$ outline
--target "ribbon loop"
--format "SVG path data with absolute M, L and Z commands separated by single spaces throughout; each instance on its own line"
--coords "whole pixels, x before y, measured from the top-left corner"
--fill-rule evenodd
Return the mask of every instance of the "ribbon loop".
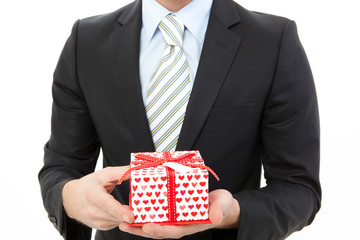
M 144 154 L 137 154 L 135 158 L 139 161 L 134 161 L 133 164 L 138 166 L 132 167 L 127 171 L 125 172 L 118 182 L 117 185 L 119 185 L 123 182 L 127 175 L 128 175 L 133 171 L 144 169 L 144 168 L 155 167 L 159 166 L 166 162 L 172 162 L 180 164 L 188 167 L 195 168 L 200 168 L 200 169 L 209 171 L 219 182 L 219 178 L 214 171 L 210 168 L 202 164 L 197 164 L 195 159 L 192 157 L 196 156 L 196 153 L 187 153 L 177 157 L 172 157 L 170 153 L 171 152 L 164 152 L 164 158 L 160 158 Z

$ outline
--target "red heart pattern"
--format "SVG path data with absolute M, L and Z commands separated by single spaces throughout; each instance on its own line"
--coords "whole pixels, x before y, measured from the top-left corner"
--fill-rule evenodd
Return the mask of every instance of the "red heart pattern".
M 181 198 L 184 200 L 180 206 L 177 205 L 177 210 L 180 214 L 176 221 L 180 221 L 203 220 L 208 219 L 208 194 L 206 191 L 208 187 L 208 179 L 203 177 L 208 175 L 207 171 L 197 169 L 199 174 L 188 174 L 181 175 L 180 172 L 175 181 L 181 185 L 176 189 L 180 192 L 176 196 L 176 198 Z M 183 208 L 185 203 L 187 207 Z M 203 214 L 200 213 L 203 212 Z
M 167 191 L 168 184 L 166 167 L 161 165 L 156 168 L 152 167 L 131 171 L 131 201 L 130 205 L 135 217 L 135 223 L 158 222 L 169 222 L 169 207 Z M 208 219 L 208 171 L 197 168 L 193 168 L 193 170 L 187 173 L 182 173 L 175 171 L 175 192 L 176 220 L 189 222 Z M 136 157 L 136 152 L 131 155 L 131 168 L 136 167 L 139 161 Z M 172 157 L 181 156 L 186 152 L 171 152 Z M 197 151 L 198 157 L 194 160 L 200 164 L 204 164 L 200 155 Z M 156 157 L 160 158 L 164 155 L 161 153 L 145 153 Z

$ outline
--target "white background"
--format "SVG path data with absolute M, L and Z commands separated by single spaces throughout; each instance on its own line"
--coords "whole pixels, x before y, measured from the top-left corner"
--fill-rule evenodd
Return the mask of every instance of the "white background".
M 50 134 L 51 94 L 52 74 L 61 50 L 76 19 L 112 11 L 131 1 L 64 0 L 60 1 L 30 0 L 13 0 L 0 2 L 0 111 L 1 115 L 0 132 L 1 164 L 0 185 L 1 189 L 0 206 L 0 229 L 2 239 L 61 239 L 47 218 L 47 214 L 43 208 L 37 178 L 37 174 L 42 165 L 43 147 Z M 240 4 L 249 9 L 285 16 L 297 22 L 299 34 L 311 64 L 317 88 L 320 109 L 322 136 L 321 176 L 323 191 L 323 199 L 322 208 L 312 225 L 301 232 L 293 234 L 289 239 L 360 239 L 358 232 L 360 210 L 359 206 L 360 200 L 358 182 L 360 137 L 360 97 L 359 90 L 360 22 L 358 16 L 359 8 L 355 6 L 357 1 L 347 0 L 340 1 L 330 0 L 237 0 Z

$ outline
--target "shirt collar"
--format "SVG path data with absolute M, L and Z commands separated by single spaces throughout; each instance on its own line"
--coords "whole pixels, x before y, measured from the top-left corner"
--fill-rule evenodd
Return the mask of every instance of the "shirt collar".
M 204 40 L 211 8 L 213 0 L 193 0 L 179 11 L 174 14 L 183 22 L 185 26 L 199 42 L 201 45 Z M 171 12 L 161 5 L 155 0 L 142 0 L 142 13 L 143 25 L 147 39 L 150 42 L 158 27 L 158 25 L 163 18 L 173 12 Z

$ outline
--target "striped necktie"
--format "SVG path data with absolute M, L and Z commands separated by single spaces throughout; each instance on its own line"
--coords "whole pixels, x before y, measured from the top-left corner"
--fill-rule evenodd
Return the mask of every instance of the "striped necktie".
M 156 151 L 171 151 L 175 150 L 182 125 L 185 115 L 187 105 L 190 94 L 190 80 L 188 62 L 182 48 L 182 44 L 184 31 L 184 24 L 174 15 L 167 15 L 159 24 L 159 28 L 166 43 L 164 51 L 161 60 L 157 69 L 152 77 L 147 93 L 146 106 L 146 112 Z

